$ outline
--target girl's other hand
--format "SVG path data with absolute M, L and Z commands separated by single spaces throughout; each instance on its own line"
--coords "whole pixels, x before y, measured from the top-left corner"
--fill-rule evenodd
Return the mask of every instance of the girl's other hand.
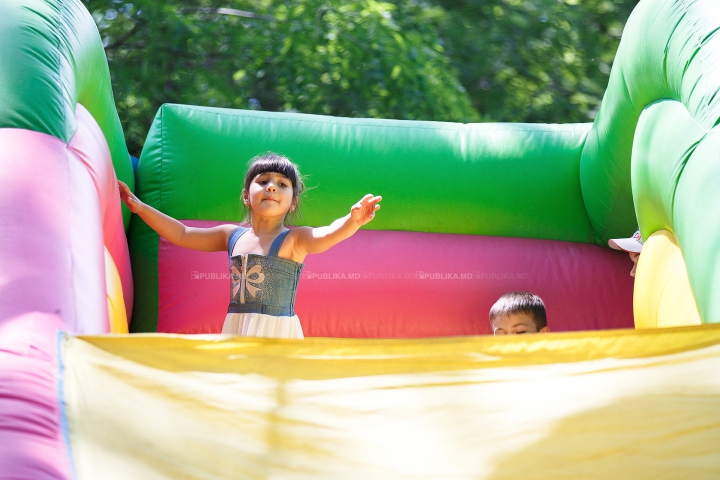
M 374 217 L 376 211 L 380 209 L 379 201 L 383 200 L 381 196 L 374 196 L 371 194 L 367 194 L 357 203 L 351 207 L 350 215 L 353 221 L 355 221 L 360 227 L 370 222 Z
M 127 185 L 118 179 L 118 183 L 121 200 L 125 203 L 130 211 L 134 213 L 138 213 L 143 204 L 131 191 Z

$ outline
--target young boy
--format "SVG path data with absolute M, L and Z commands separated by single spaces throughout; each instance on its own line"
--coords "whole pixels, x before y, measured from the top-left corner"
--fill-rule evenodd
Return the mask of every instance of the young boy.
M 615 239 L 610 239 L 608 242 L 610 248 L 617 250 L 624 251 L 628 253 L 633 263 L 633 266 L 630 275 L 635 278 L 637 265 L 643 246 L 643 240 L 639 229 L 638 228 L 631 238 Z
M 489 313 L 490 324 L 494 335 L 500 335 L 534 333 L 545 333 L 550 331 L 547 322 L 545 307 L 543 302 L 538 296 L 526 291 L 517 291 L 508 293 L 500 297 L 492 307 Z

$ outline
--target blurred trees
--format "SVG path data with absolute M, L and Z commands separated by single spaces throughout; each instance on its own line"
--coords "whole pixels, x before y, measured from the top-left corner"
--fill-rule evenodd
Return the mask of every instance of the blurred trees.
M 343 116 L 458 121 L 480 121 L 478 115 L 444 52 L 437 32 L 443 11 L 423 3 L 401 2 L 396 4 L 367 0 L 291 0 L 287 2 L 228 0 L 165 1 L 149 0 L 85 0 L 98 25 L 109 61 L 116 102 L 131 154 L 138 155 L 154 114 L 162 103 L 170 102 L 225 107 L 301 112 Z
M 470 94 L 475 108 L 481 112 L 485 121 L 538 122 L 552 123 L 587 122 L 593 119 L 608 82 L 610 71 L 625 23 L 638 0 L 434 0 L 448 12 L 443 21 L 441 34 L 446 41 L 448 54 L 461 73 L 461 82 Z
M 117 106 L 131 153 L 138 156 L 155 111 L 165 102 L 346 116 L 449 121 L 580 122 L 592 120 L 603 94 L 622 30 L 636 0 L 338 0 L 123 0 L 84 0 L 98 25 L 108 56 Z

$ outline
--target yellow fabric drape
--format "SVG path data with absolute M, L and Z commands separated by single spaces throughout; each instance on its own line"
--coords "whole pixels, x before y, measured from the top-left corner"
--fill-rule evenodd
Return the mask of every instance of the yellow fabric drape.
M 641 331 L 626 330 L 521 336 L 399 340 L 307 339 L 303 341 L 254 339 L 220 336 L 135 335 L 131 336 L 66 337 L 62 347 L 64 394 L 74 462 L 78 479 L 353 478 L 599 478 L 716 478 L 720 477 L 720 326 L 700 326 Z

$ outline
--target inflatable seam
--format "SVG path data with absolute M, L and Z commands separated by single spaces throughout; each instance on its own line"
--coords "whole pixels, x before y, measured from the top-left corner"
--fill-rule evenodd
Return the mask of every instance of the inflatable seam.
M 162 208 L 163 202 L 164 170 L 165 157 L 164 156 L 164 146 L 165 140 L 164 133 L 164 117 L 165 105 L 163 105 L 160 110 L 160 123 L 159 121 L 160 129 L 160 172 L 159 176 L 160 178 L 158 192 L 158 210 L 164 211 L 163 206 Z
M 65 372 L 64 367 L 63 348 L 63 344 L 66 338 L 66 334 L 59 330 L 56 336 L 56 352 L 58 365 L 57 384 L 57 393 L 58 407 L 60 418 L 60 425 L 63 443 L 65 446 L 70 467 L 72 480 L 77 478 L 76 470 L 72 453 L 72 449 L 70 439 L 68 420 L 64 392 L 64 376 Z
M 78 306 L 78 296 L 82 293 L 72 288 L 72 306 L 73 310 L 69 319 L 72 323 L 73 331 L 76 331 L 78 327 L 78 315 L 79 311 Z M 72 180 L 72 174 L 70 166 L 70 158 L 71 154 L 69 151 L 69 142 L 65 145 L 64 154 L 64 162 L 65 172 L 68 180 Z M 75 278 L 75 264 L 72 252 L 68 252 L 68 256 L 69 270 L 70 278 Z M 66 187 L 66 198 L 65 205 L 71 205 L 72 203 L 71 199 L 70 186 Z M 73 209 L 69 209 L 71 223 L 73 220 L 72 215 Z
M 681 165 L 680 169 L 677 176 L 677 179 L 674 183 L 672 190 L 671 198 L 671 202 L 670 204 L 673 211 L 669 212 L 672 216 L 672 224 L 673 222 L 671 233 L 674 235 L 676 235 L 674 224 L 675 214 L 675 203 L 676 193 L 685 168 L 691 157 L 696 150 L 699 145 L 704 141 L 707 136 L 707 132 L 703 137 L 691 146 L 688 150 L 684 160 Z M 679 244 L 679 238 L 678 240 L 678 246 Z M 681 251 L 682 254 L 682 248 Z
M 76 100 L 79 97 L 77 89 L 77 76 L 74 54 L 75 53 L 64 47 L 63 51 L 66 52 L 67 57 L 61 59 L 61 60 L 69 63 L 72 59 L 73 64 L 71 70 L 72 76 L 71 76 L 73 87 L 68 93 L 68 96 L 63 96 L 65 110 L 67 112 L 72 111 L 73 113 L 70 119 L 73 123 L 74 128 L 72 134 L 68 137 L 67 142 L 69 144 L 72 137 L 76 134 L 78 127 L 77 122 L 75 122 Z M 68 5 L 66 0 L 60 0 L 59 17 L 59 28 L 62 28 L 63 34 L 64 34 L 62 38 L 69 38 L 66 19 L 66 15 L 68 12 Z M 59 41 L 61 37 L 58 36 Z
M 61 74 L 63 57 L 60 50 L 62 44 L 60 35 L 59 33 L 63 23 L 62 20 L 62 11 L 65 3 L 63 0 L 57 10 L 57 16 L 53 16 L 53 18 L 48 18 L 48 22 L 52 20 L 53 34 L 53 51 L 56 62 L 56 68 L 52 70 L 54 77 L 55 85 L 62 85 L 62 76 Z M 63 128 L 58 133 L 62 134 L 61 140 L 67 144 L 72 136 L 67 133 L 67 123 L 69 120 L 66 114 L 66 100 L 65 95 L 61 95 L 62 99 L 61 107 L 63 112 L 62 119 L 64 122 Z M 33 12 L 37 14 L 39 12 Z
M 696 54 L 699 56 L 700 60 L 702 73 L 701 76 L 703 84 L 703 92 L 702 97 L 707 100 L 707 88 L 705 64 L 703 52 L 703 43 L 699 39 L 698 30 L 696 24 L 691 17 L 690 11 L 687 7 L 685 0 L 680 0 L 679 3 L 684 12 L 684 18 L 687 18 L 690 25 L 697 48 Z M 686 72 L 687 66 L 692 62 L 692 56 L 686 64 L 683 74 Z M 667 58 L 667 52 L 665 52 L 665 58 Z M 690 117 L 694 117 L 691 113 Z M 689 107 L 685 106 L 686 110 Z
M 628 184 L 632 190 L 631 182 L 629 180 L 631 173 L 631 169 L 629 164 L 622 179 L 621 185 L 617 192 L 613 206 L 610 212 L 605 221 L 601 232 L 600 233 L 600 238 L 603 238 L 610 223 L 613 218 L 618 206 L 620 200 L 623 196 L 624 191 L 625 192 Z M 590 217 L 589 212 L 586 204 L 586 212 L 588 213 L 588 217 Z M 634 127 L 637 128 L 637 121 Z
M 365 127 L 373 127 L 394 128 L 414 130 L 456 130 L 458 125 L 466 126 L 482 124 L 485 125 L 492 125 L 492 123 L 485 123 L 481 122 L 471 123 L 447 122 L 440 122 L 416 120 L 374 119 L 393 122 L 425 122 L 435 124 L 431 127 L 392 125 L 381 125 L 377 123 L 352 123 L 353 128 L 358 126 Z M 273 121 L 316 123 L 323 124 L 324 122 L 307 119 L 272 118 Z M 165 107 L 177 109 L 197 110 L 197 107 L 188 107 L 178 104 L 164 104 L 161 108 L 162 111 Z M 544 134 L 561 132 L 566 133 L 572 133 L 577 131 L 576 127 L 566 129 L 557 129 L 540 132 Z M 538 134 L 536 129 L 512 128 L 504 128 L 508 124 L 503 123 L 503 132 L 510 131 L 518 131 L 522 132 L 531 131 Z M 214 115 L 237 118 L 236 116 L 222 112 L 212 112 Z M 362 120 L 361 118 L 347 117 L 331 117 L 334 118 L 345 118 L 355 120 Z M 324 115 L 304 114 L 300 114 L 310 117 L 314 116 L 329 117 Z M 263 113 L 276 114 L 285 112 L 258 112 Z M 587 125 L 582 123 L 569 125 Z M 447 128 L 439 128 L 443 125 L 447 125 Z M 161 159 L 162 157 L 162 139 L 161 141 Z M 266 118 L 260 115 L 256 118 Z M 254 118 L 250 116 L 243 118 Z M 249 112 L 252 110 L 245 110 Z

